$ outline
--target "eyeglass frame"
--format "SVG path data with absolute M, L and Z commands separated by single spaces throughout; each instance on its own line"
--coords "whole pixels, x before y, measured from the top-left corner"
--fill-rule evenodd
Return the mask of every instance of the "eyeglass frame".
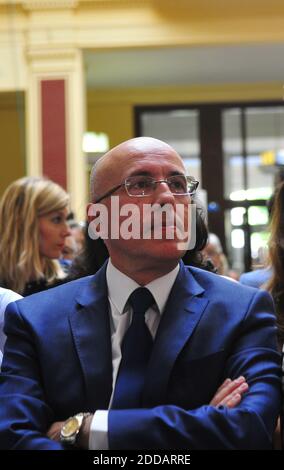
M 130 197 L 145 197 L 149 196 L 149 194 L 133 195 L 129 194 L 128 190 L 127 189 L 127 181 L 128 179 L 133 177 L 131 176 L 127 178 L 121 183 L 108 191 L 103 195 L 96 200 L 95 203 L 99 203 L 100 202 L 107 197 L 111 195 L 115 192 L 122 187 L 124 187 L 127 193 Z M 182 175 L 173 175 L 168 178 L 170 178 L 174 176 L 184 176 L 188 183 L 188 178 L 192 182 L 197 184 L 192 192 L 183 193 L 177 194 L 179 193 L 171 193 L 175 196 L 182 196 L 191 195 L 195 194 L 199 184 L 199 181 L 195 180 L 192 176 L 184 175 L 180 174 Z M 168 179 L 156 180 L 155 181 L 153 177 L 148 176 L 145 178 L 150 178 L 154 181 L 152 181 L 156 186 L 153 188 L 156 189 L 157 184 L 158 183 L 162 183 L 164 182 L 168 184 Z M 134 176 L 138 176 L 140 175 L 136 175 Z

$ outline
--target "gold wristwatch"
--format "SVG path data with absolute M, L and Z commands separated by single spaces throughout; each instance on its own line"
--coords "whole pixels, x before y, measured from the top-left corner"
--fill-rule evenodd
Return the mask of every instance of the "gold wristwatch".
M 83 422 L 84 418 L 91 415 L 91 413 L 85 413 L 81 412 L 72 417 L 68 418 L 64 423 L 61 429 L 60 436 L 60 442 L 65 445 L 73 445 L 76 443 L 76 439 L 78 435 Z

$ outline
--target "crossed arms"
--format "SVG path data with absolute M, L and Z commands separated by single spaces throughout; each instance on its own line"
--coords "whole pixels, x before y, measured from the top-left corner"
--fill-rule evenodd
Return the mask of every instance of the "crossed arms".
M 228 382 L 221 387 L 209 403 L 194 409 L 186 409 L 170 404 L 135 410 L 109 410 L 109 445 L 111 449 L 265 449 L 272 448 L 272 437 L 280 407 L 280 359 L 276 350 L 275 331 L 275 321 L 268 296 L 264 294 L 257 294 L 240 329 L 240 333 L 233 345 L 227 360 L 224 375 L 233 379 L 243 375 L 250 387 L 245 390 L 237 390 L 235 382 Z M 48 355 L 40 365 L 39 357 L 42 352 L 42 335 L 37 332 L 21 312 L 18 306 L 22 302 L 10 305 L 6 323 L 7 340 L 0 383 L 0 446 L 4 449 L 62 449 L 62 445 L 49 437 L 57 438 L 51 424 L 67 419 L 70 415 L 62 416 L 51 406 L 47 390 L 52 387 L 53 375 L 60 373 L 60 368 L 70 367 L 70 375 L 76 382 L 81 371 L 72 364 L 58 362 L 58 369 L 46 376 L 43 368 L 47 367 Z M 87 447 L 88 433 L 88 421 L 82 436 L 81 447 Z M 79 403 L 82 397 L 78 396 L 78 403 L 73 403 L 72 414 L 83 411 Z M 65 389 L 57 393 L 72 393 L 72 378 Z M 46 346 L 52 355 L 52 344 Z M 245 392 L 243 398 L 236 396 Z M 229 402 L 235 398 L 237 403 Z M 60 336 L 56 339 L 60 344 Z

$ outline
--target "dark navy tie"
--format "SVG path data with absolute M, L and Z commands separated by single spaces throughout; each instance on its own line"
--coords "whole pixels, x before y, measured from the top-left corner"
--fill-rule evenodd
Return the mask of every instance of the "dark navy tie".
M 141 287 L 136 289 L 130 296 L 128 300 L 133 309 L 133 315 L 132 322 L 124 337 L 121 350 L 122 356 L 114 393 L 112 408 L 123 409 L 141 407 L 141 397 L 145 376 L 146 368 L 150 358 L 153 344 L 153 339 L 145 323 L 145 313 L 151 305 L 155 302 L 153 297 L 149 290 Z

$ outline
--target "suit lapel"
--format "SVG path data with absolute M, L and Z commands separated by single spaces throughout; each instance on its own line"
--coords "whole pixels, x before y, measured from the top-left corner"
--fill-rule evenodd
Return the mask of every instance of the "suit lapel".
M 104 265 L 93 278 L 92 276 L 87 285 L 82 291 L 77 298 L 77 309 L 70 313 L 69 319 L 75 345 L 82 369 L 83 373 L 87 399 L 86 409 L 107 409 L 112 389 L 112 358 L 111 347 L 108 300 L 106 281 L 105 277 L 106 265 Z
M 143 400 L 146 406 L 154 406 L 158 403 L 163 403 L 165 396 L 170 375 L 175 362 L 182 349 L 191 336 L 199 321 L 208 303 L 208 299 L 200 296 L 204 291 L 184 265 L 180 262 L 180 270 L 169 297 L 166 308 L 163 314 L 159 327 L 155 341 L 153 351 L 146 378 Z
M 74 344 L 76 349 L 83 373 L 86 392 L 86 409 L 107 409 L 112 390 L 112 357 L 108 299 L 106 280 L 106 265 L 104 265 L 94 277 L 90 277 L 87 285 L 77 298 L 77 308 L 69 314 L 69 320 L 74 340 Z M 155 406 L 159 403 L 163 403 L 166 394 L 169 378 L 176 359 L 196 327 L 209 301 L 200 295 L 205 291 L 181 262 L 180 270 L 169 297 L 166 308 L 162 317 L 155 341 L 152 355 L 147 373 L 143 397 L 145 406 Z

